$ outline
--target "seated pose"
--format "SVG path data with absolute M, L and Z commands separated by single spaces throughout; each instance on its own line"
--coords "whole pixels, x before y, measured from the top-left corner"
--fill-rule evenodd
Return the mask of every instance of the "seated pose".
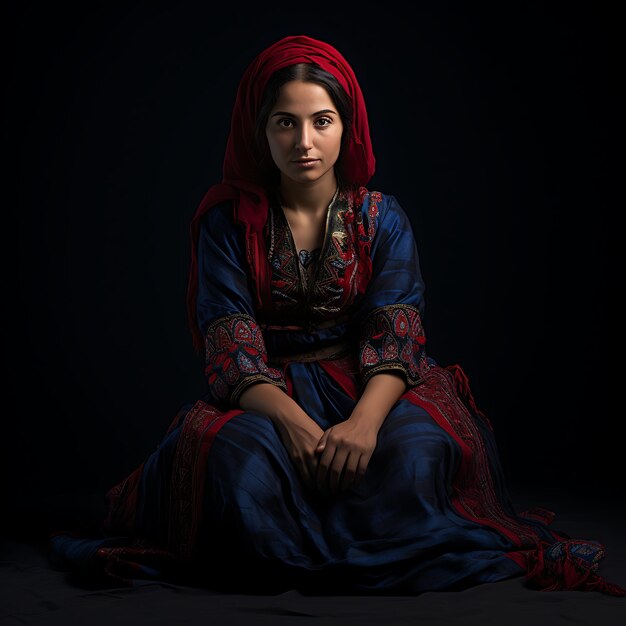
M 458 365 L 442 366 L 426 352 L 423 324 L 424 288 L 412 224 L 395 195 L 366 187 L 376 169 L 364 98 L 352 68 L 333 46 L 306 36 L 287 36 L 260 53 L 246 69 L 238 89 L 224 161 L 222 181 L 210 187 L 191 221 L 192 249 L 187 305 L 194 346 L 206 354 L 207 391 L 199 400 L 182 406 L 154 453 L 106 494 L 107 512 L 98 537 L 63 531 L 51 532 L 51 548 L 57 557 L 116 584 L 158 580 L 188 580 L 235 591 L 277 591 L 288 588 L 331 594 L 379 593 L 414 594 L 437 590 L 457 590 L 523 575 L 531 588 L 594 590 L 624 596 L 624 589 L 603 579 L 597 569 L 605 550 L 599 542 L 574 539 L 549 527 L 555 514 L 540 507 L 517 513 L 508 494 L 491 423 L 475 404 L 465 373 Z

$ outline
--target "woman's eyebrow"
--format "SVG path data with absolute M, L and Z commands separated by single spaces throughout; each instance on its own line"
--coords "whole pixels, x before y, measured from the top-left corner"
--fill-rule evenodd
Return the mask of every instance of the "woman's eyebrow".
M 324 109 L 311 114 L 310 118 L 311 117 L 314 117 L 318 115 L 329 113 L 337 114 L 334 110 L 328 109 Z M 295 115 L 289 112 L 279 111 L 278 111 L 274 113 L 270 116 L 272 117 L 280 115 L 285 116 L 296 117 Z

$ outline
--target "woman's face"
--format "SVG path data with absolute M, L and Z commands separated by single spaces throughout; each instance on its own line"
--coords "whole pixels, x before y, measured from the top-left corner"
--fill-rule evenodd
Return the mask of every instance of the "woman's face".
M 337 108 L 325 88 L 315 82 L 291 81 L 284 84 L 280 90 L 279 98 L 270 112 L 266 128 L 266 134 L 272 158 L 282 175 L 296 182 L 306 184 L 316 182 L 326 176 L 334 176 L 333 168 L 339 156 L 343 127 Z

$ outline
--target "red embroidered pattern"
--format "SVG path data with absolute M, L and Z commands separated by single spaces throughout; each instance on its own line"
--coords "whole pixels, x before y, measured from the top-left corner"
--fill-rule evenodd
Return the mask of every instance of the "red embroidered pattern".
M 267 240 L 266 245 L 268 249 L 268 260 L 272 270 L 271 283 L 272 307 L 281 312 L 285 310 L 291 311 L 298 309 L 299 303 L 304 297 L 304 287 L 300 281 L 299 263 L 296 251 L 291 242 L 288 224 L 280 206 L 274 203 L 270 207 L 270 218 L 268 222 Z
M 457 388 L 454 370 L 460 366 L 443 367 L 432 365 L 422 384 L 411 389 L 404 397 L 425 409 L 441 427 L 452 435 L 460 446 L 462 453 L 462 460 L 455 477 L 451 502 L 460 514 L 469 519 L 495 528 L 511 539 L 520 547 L 536 546 L 542 540 L 531 524 L 525 525 L 519 517 L 515 519 L 505 511 L 497 495 L 483 439 L 476 422 L 481 416 L 473 417 Z
M 174 572 L 177 564 L 177 560 L 174 554 L 167 550 L 148 546 L 144 546 L 141 538 L 133 538 L 129 546 L 99 548 L 93 556 L 93 560 L 100 564 L 103 572 L 106 576 L 118 582 L 130 587 L 134 586 L 134 577 L 138 575 L 142 578 L 152 578 L 159 580 L 161 575 L 170 572 Z
M 302 270 L 288 224 L 280 205 L 272 204 L 266 232 L 269 265 L 272 269 L 271 286 L 273 311 L 263 311 L 266 318 L 272 320 L 288 311 L 293 318 L 327 319 L 346 309 L 354 300 L 357 294 L 364 293 L 371 276 L 370 248 L 378 227 L 379 203 L 382 199 L 381 192 L 370 192 L 363 186 L 355 199 L 349 194 L 340 194 L 329 210 L 327 229 L 316 266 L 309 276 Z M 369 203 L 365 210 L 363 203 L 369 197 Z M 368 215 L 364 221 L 364 212 Z
M 361 218 L 363 214 L 359 214 L 357 221 L 358 225 L 359 238 L 363 243 L 369 257 L 370 255 L 372 242 L 377 231 L 378 223 L 379 209 L 378 204 L 383 201 L 381 192 L 371 191 L 369 194 L 369 202 L 367 210 L 367 214 L 368 218 L 367 223 L 367 233 L 365 232 L 365 228 Z
M 109 534 L 118 534 L 131 533 L 135 532 L 136 512 L 136 506 L 138 494 L 138 490 L 144 468 L 143 461 L 135 470 L 120 482 L 114 486 L 107 492 L 105 497 L 107 509 L 107 514 L 102 526 Z
M 204 483 L 206 476 L 206 465 L 210 448 L 220 428 L 233 417 L 242 413 L 241 409 L 233 409 L 223 412 L 199 399 L 186 416 L 178 442 L 172 465 L 169 511 L 168 548 L 180 558 L 189 560 L 193 558 L 198 539 L 204 493 Z
M 241 313 L 220 317 L 210 325 L 205 336 L 206 354 L 205 374 L 210 388 L 215 397 L 221 400 L 228 399 L 233 406 L 245 388 L 255 381 L 263 381 L 282 387 L 286 392 L 286 385 L 283 372 L 276 368 L 267 366 L 267 354 L 262 332 L 254 318 L 249 315 Z
M 373 191 L 369 192 L 365 187 L 361 187 L 359 191 L 357 211 L 352 212 L 351 206 L 346 214 L 347 228 L 349 228 L 358 251 L 358 257 L 360 261 L 355 270 L 357 291 L 364 295 L 372 274 L 371 246 L 378 228 L 379 209 L 378 204 L 383 201 L 381 192 Z M 367 198 L 368 202 L 367 207 L 367 224 L 364 223 L 362 208 Z
M 364 322 L 359 349 L 359 361 L 362 381 L 364 385 L 371 376 L 380 371 L 398 369 L 404 372 L 409 386 L 417 385 L 431 366 L 427 362 L 424 348 L 426 341 L 418 309 L 412 305 L 402 304 L 380 306 L 370 312 Z

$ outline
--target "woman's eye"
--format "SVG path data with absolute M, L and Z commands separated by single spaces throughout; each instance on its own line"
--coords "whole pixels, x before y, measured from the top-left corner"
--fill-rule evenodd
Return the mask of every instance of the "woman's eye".
M 278 126 L 285 128 L 290 128 L 294 126 L 294 121 L 289 118 L 282 118 L 277 121 Z M 321 127 L 325 127 L 330 125 L 334 122 L 330 118 L 324 117 L 319 119 L 315 121 L 316 126 Z

